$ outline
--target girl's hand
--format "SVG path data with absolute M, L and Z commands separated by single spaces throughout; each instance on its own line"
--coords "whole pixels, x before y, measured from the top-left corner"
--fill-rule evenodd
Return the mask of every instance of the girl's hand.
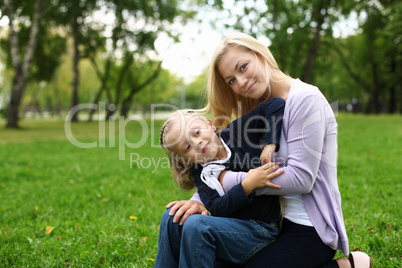
M 271 162 L 272 157 L 276 149 L 276 145 L 274 144 L 267 144 L 263 149 L 260 156 L 260 162 L 261 160 L 262 164 L 266 164 L 270 162 Z
M 278 189 L 282 186 L 271 183 L 272 179 L 284 173 L 283 169 L 278 170 L 279 166 L 275 163 L 270 162 L 260 167 L 255 169 L 251 169 L 242 183 L 243 188 L 247 196 L 252 193 L 255 189 L 265 187 L 269 187 Z
M 196 201 L 183 200 L 181 201 L 176 201 L 170 202 L 167 206 L 166 204 L 166 208 L 171 208 L 169 215 L 172 216 L 174 215 L 173 222 L 175 223 L 179 222 L 179 225 L 183 225 L 187 218 L 192 215 L 195 214 L 210 215 L 207 209 L 200 203 Z

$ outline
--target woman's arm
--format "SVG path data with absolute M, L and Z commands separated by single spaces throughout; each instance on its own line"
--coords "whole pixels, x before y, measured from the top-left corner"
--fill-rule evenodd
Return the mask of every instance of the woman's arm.
M 260 194 L 286 195 L 310 193 L 314 185 L 321 164 L 328 165 L 336 165 L 336 161 L 331 160 L 336 156 L 336 148 L 327 148 L 327 145 L 336 146 L 336 142 L 332 141 L 336 136 L 336 122 L 330 106 L 324 98 L 317 95 L 310 95 L 306 97 L 298 99 L 292 103 L 288 103 L 285 105 L 291 105 L 286 131 L 287 137 L 287 142 L 288 160 L 283 174 L 274 179 L 272 183 L 278 183 L 283 187 L 280 189 L 264 188 L 256 191 Z M 328 150 L 327 155 L 324 151 Z M 332 159 L 327 162 L 326 159 Z M 327 140 L 331 141 L 327 144 Z
M 167 206 L 166 204 L 166 208 L 170 208 L 171 207 L 169 214 L 171 216 L 175 215 L 174 216 L 173 222 L 175 223 L 179 222 L 180 225 L 183 225 L 187 218 L 192 215 L 195 214 L 209 215 L 208 211 L 202 203 L 195 201 L 184 200 L 180 201 L 176 201 L 170 202 Z

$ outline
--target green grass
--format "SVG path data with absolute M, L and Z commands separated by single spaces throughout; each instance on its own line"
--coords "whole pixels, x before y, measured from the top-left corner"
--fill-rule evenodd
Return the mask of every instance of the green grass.
M 75 147 L 66 138 L 63 122 L 22 122 L 21 130 L 9 130 L 0 125 L 0 267 L 133 267 L 152 267 L 157 251 L 158 227 L 163 208 L 169 201 L 188 198 L 192 194 L 180 191 L 174 186 L 163 151 L 157 146 L 161 122 L 156 123 L 156 130 L 145 137 L 147 142 L 139 148 L 128 148 L 119 145 L 119 139 L 107 134 L 99 140 L 99 123 L 73 123 L 72 130 L 75 138 L 82 142 L 97 142 L 106 146 L 86 149 Z M 339 131 L 338 181 L 343 200 L 342 205 L 351 249 L 360 248 L 373 257 L 374 267 L 398 267 L 402 266 L 401 234 L 402 170 L 400 166 L 402 151 L 402 116 L 356 116 L 340 115 L 338 119 Z M 139 142 L 145 136 L 139 124 L 131 123 L 126 126 L 126 139 L 132 143 Z M 157 171 L 149 159 L 160 162 Z M 48 226 L 55 228 L 49 234 L 45 231 Z M 109 124 L 104 127 L 109 134 Z M 114 127 L 118 134 L 118 123 Z M 108 146 L 114 142 L 115 147 Z

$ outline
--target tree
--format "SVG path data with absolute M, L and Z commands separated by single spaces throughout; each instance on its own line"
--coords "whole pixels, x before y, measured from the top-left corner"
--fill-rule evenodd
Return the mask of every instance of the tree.
M 161 69 L 159 74 L 157 78 L 151 83 L 146 86 L 136 94 L 132 101 L 132 106 L 136 111 L 140 111 L 145 114 L 147 111 L 151 111 L 151 104 L 165 104 L 167 103 L 176 107 L 180 107 L 181 98 L 181 93 L 179 90 L 183 83 L 180 79 L 173 75 L 167 70 Z M 156 63 L 150 62 L 146 64 L 142 64 L 134 68 L 139 71 L 140 71 L 143 77 L 145 77 L 136 83 L 143 83 L 144 79 L 154 72 Z M 191 106 L 187 106 L 187 107 L 195 108 Z M 130 72 L 133 73 L 134 69 Z
M 36 47 L 39 30 L 39 21 L 42 15 L 42 0 L 36 0 L 31 17 L 31 22 L 29 39 L 25 48 L 25 53 L 22 52 L 20 41 L 17 31 L 20 26 L 16 24 L 19 15 L 24 15 L 23 13 L 19 14 L 13 6 L 14 2 L 10 0 L 4 0 L 4 13 L 7 14 L 9 21 L 9 37 L 11 45 L 10 50 L 12 64 L 14 71 L 14 76 L 12 86 L 10 103 L 8 109 L 7 128 L 18 128 L 19 114 L 19 110 L 24 91 L 26 80 L 29 72 Z M 26 8 L 22 10 L 26 13 Z
M 67 29 L 70 33 L 73 41 L 73 62 L 72 69 L 73 67 L 72 89 L 71 100 L 70 104 L 71 108 L 77 106 L 79 103 L 79 76 L 80 78 L 79 65 L 80 60 L 82 57 L 82 53 L 79 47 L 83 45 L 82 36 L 83 26 L 85 17 L 92 13 L 98 8 L 97 6 L 98 0 L 64 0 L 59 3 L 58 8 L 58 13 L 59 17 L 54 19 L 60 24 L 65 25 Z M 78 112 L 72 114 L 71 122 L 78 122 Z
M 170 29 L 170 25 L 175 20 L 182 20 L 184 23 L 193 13 L 178 9 L 178 4 L 176 0 L 151 2 L 147 1 L 139 1 L 135 2 L 127 0 L 121 1 L 108 1 L 106 6 L 108 13 L 113 14 L 114 22 L 112 23 L 111 36 L 102 39 L 97 32 L 90 29 L 99 28 L 96 21 L 91 22 L 86 25 L 86 54 L 90 59 L 99 78 L 102 82 L 94 100 L 95 104 L 101 100 L 103 93 L 106 93 L 106 99 L 109 104 L 114 104 L 116 109 L 108 111 L 107 117 L 112 116 L 118 109 L 124 117 L 127 114 L 133 100 L 133 96 L 156 79 L 161 69 L 160 64 L 155 66 L 153 72 L 147 74 L 144 80 L 143 72 L 134 71 L 137 67 L 148 63 L 148 59 L 154 58 L 155 50 L 154 43 L 159 34 L 163 32 L 177 40 L 177 35 Z M 102 49 L 102 43 L 107 42 L 111 44 L 106 51 Z M 111 72 L 112 69 L 118 72 L 117 76 L 113 79 Z M 129 88 L 128 93 L 124 98 L 124 87 Z M 91 111 L 90 120 L 94 111 Z
M 222 19 L 226 21 L 226 27 L 247 33 L 265 41 L 275 57 L 280 68 L 287 73 L 294 77 L 299 77 L 306 82 L 329 87 L 323 91 L 331 92 L 331 96 L 351 99 L 357 97 L 363 102 L 366 112 L 396 111 L 402 100 L 402 79 L 401 75 L 402 55 L 400 28 L 401 30 L 401 15 L 402 5 L 400 1 L 386 0 L 373 1 L 369 0 L 359 1 L 334 0 L 330 1 L 312 0 L 287 0 L 245 1 L 235 0 L 233 6 L 229 6 L 222 1 L 207 0 L 202 2 L 212 4 L 221 11 L 214 22 L 215 25 L 222 25 Z M 333 28 L 335 24 L 347 19 L 352 12 L 356 13 L 360 22 L 359 29 L 348 37 L 334 37 Z
M 186 94 L 186 105 L 188 108 L 199 109 L 206 106 L 207 99 L 206 92 L 207 83 L 206 79 L 207 75 L 207 69 L 205 69 L 202 73 L 195 78 L 190 84 L 186 86 L 185 90 Z
M 402 77 L 401 73 L 402 63 L 402 45 L 400 33 L 400 12 L 402 8 L 402 4 L 391 1 L 381 1 L 374 4 L 370 1 L 362 1 L 357 9 L 366 19 L 361 21 L 361 34 L 350 36 L 344 40 L 340 40 L 337 42 L 332 42 L 332 47 L 337 53 L 341 63 L 354 83 L 352 84 L 345 79 L 345 82 L 350 84 L 350 88 L 355 90 L 359 89 L 361 98 L 365 102 L 364 109 L 366 113 L 378 113 L 387 111 L 391 113 L 396 112 L 398 103 L 402 109 L 399 100 L 402 100 Z M 397 91 L 401 92 L 398 97 Z
M 289 72 L 293 75 L 299 77 L 307 83 L 311 83 L 313 78 L 314 66 L 320 47 L 322 38 L 332 35 L 332 27 L 339 19 L 341 13 L 346 14 L 350 13 L 351 9 L 350 5 L 346 5 L 344 0 L 323 1 L 319 0 L 302 0 L 298 1 L 288 0 L 283 1 L 275 0 L 257 1 L 235 1 L 236 10 L 244 10 L 236 14 L 231 13 L 235 8 L 230 7 L 228 14 L 234 14 L 235 20 L 227 20 L 234 22 L 226 26 L 255 36 L 268 38 L 270 44 L 269 46 L 275 57 L 281 69 Z M 224 7 L 221 1 L 211 1 L 220 7 Z

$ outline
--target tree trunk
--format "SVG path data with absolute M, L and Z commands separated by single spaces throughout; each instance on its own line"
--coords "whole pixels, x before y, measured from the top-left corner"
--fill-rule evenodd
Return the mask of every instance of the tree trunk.
M 379 98 L 380 94 L 380 87 L 379 82 L 377 69 L 377 65 L 376 63 L 372 61 L 371 64 L 372 64 L 373 80 L 374 87 L 373 98 L 374 111 L 377 115 L 378 114 L 381 112 L 381 104 Z
M 391 113 L 391 114 L 396 112 L 396 102 L 397 104 L 396 97 L 396 87 L 394 83 L 392 83 L 390 89 L 389 109 L 389 113 Z M 391 62 L 391 68 L 390 72 L 391 74 L 396 76 L 396 61 L 394 56 Z
M 61 108 L 62 110 L 60 99 L 60 95 L 58 87 L 56 85 L 53 87 L 54 97 L 55 95 L 54 104 L 53 114 L 60 116 L 61 114 Z
M 103 84 L 102 83 L 101 87 L 97 93 L 95 98 L 94 103 L 96 105 L 98 104 L 101 98 L 104 88 Z M 88 122 L 92 122 L 93 118 L 93 116 L 95 113 L 95 109 L 91 109 L 89 113 Z
M 279 12 L 278 0 L 274 0 L 272 6 L 272 16 L 273 16 L 272 20 L 273 26 L 274 24 L 273 30 L 275 33 L 275 39 L 281 40 L 281 44 L 283 41 L 282 42 L 283 37 L 279 37 L 277 36 L 281 35 L 277 29 L 277 26 L 281 26 L 280 25 L 278 22 L 278 15 L 280 11 Z M 279 45 L 278 50 L 278 55 L 276 58 L 279 69 L 284 70 L 286 70 L 286 66 L 285 61 L 286 58 L 284 53 L 284 49 L 282 45 Z M 286 35 L 285 38 L 287 38 Z
M 315 11 L 317 22 L 317 27 L 314 29 L 316 30 L 315 35 L 314 42 L 313 46 L 310 51 L 305 65 L 304 70 L 302 77 L 302 80 L 307 83 L 312 83 L 312 76 L 314 68 L 314 63 L 317 56 L 321 40 L 320 32 L 322 29 L 322 25 L 324 21 L 324 15 L 321 14 L 321 4 L 317 7 Z
M 123 101 L 122 106 L 120 112 L 121 112 L 121 116 L 124 118 L 126 118 L 128 114 L 130 107 L 130 105 L 132 98 L 133 97 L 129 98 L 128 98 Z
M 119 74 L 118 80 L 116 86 L 115 103 L 116 107 L 116 109 L 120 102 L 122 87 L 124 79 L 129 69 L 132 64 L 134 59 L 132 55 L 129 55 L 125 57 L 125 62 L 122 67 Z M 125 117 L 128 113 L 129 107 L 127 107 L 127 102 L 131 103 L 131 101 L 126 98 L 123 102 L 121 108 L 121 112 L 125 111 L 124 112 L 124 114 L 120 114 Z M 107 108 L 107 113 L 106 118 L 113 116 L 117 109 L 112 110 L 108 109 Z M 137 91 L 133 90 L 136 92 L 134 94 L 130 93 L 130 95 L 134 95 Z M 132 88 L 135 86 L 131 86 Z
M 103 75 L 101 71 L 97 64 L 95 58 L 91 57 L 90 58 L 91 62 L 99 79 L 101 80 L 101 85 L 96 95 L 94 102 L 95 105 L 99 105 L 98 104 L 101 98 L 103 91 L 106 90 L 106 92 L 110 92 L 109 87 L 108 89 L 107 83 L 109 76 L 110 73 L 111 61 L 109 57 L 105 65 L 105 70 Z M 91 122 L 93 118 L 94 112 L 95 114 L 95 109 L 91 109 L 89 115 L 88 121 Z M 111 102 L 110 98 L 109 100 L 108 98 L 108 102 Z M 111 94 L 107 94 L 108 97 Z
M 79 104 L 78 90 L 79 82 L 79 66 L 78 66 L 80 58 L 79 51 L 79 30 L 78 17 L 75 17 L 74 20 L 73 27 L 72 31 L 73 31 L 74 46 L 73 63 L 73 75 L 72 88 L 71 109 Z M 78 111 L 72 115 L 71 122 L 78 122 Z
M 19 48 L 19 42 L 17 33 L 15 32 L 14 21 L 14 12 L 11 0 L 5 0 L 4 2 L 9 20 L 9 31 L 11 46 L 11 53 L 12 63 L 15 74 L 12 87 L 10 103 L 8 111 L 7 128 L 18 128 L 19 114 L 19 110 L 25 86 L 26 80 L 36 47 L 39 28 L 39 22 L 41 15 L 41 0 L 36 0 L 29 39 L 23 61 L 22 63 L 19 56 L 20 53 Z
M 15 71 L 15 76 L 14 76 L 12 89 L 10 102 L 8 112 L 7 124 L 6 127 L 9 128 L 18 128 L 19 116 L 19 110 L 22 97 L 25 80 L 22 73 L 22 68 L 20 64 Z
M 121 116 L 126 117 L 127 117 L 134 95 L 142 89 L 154 81 L 158 76 L 161 70 L 161 66 L 162 62 L 160 62 L 157 68 L 153 74 L 142 84 L 137 86 L 136 87 L 131 79 L 130 84 L 131 89 L 129 94 L 124 100 L 122 104 L 121 111 Z

